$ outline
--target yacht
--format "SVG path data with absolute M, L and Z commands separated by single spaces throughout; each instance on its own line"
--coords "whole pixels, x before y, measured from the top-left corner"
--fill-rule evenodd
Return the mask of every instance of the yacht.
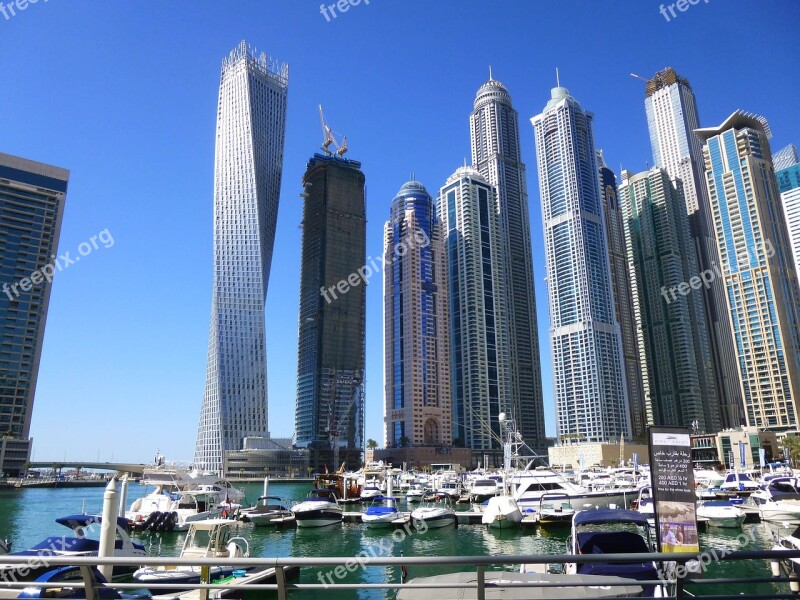
M 727 474 L 723 483 L 719 487 L 723 492 L 730 493 L 735 493 L 739 495 L 747 495 L 751 494 L 759 489 L 759 484 L 751 478 L 750 474 L 736 471 L 732 471 Z
M 374 498 L 372 503 L 362 515 L 362 521 L 368 528 L 387 527 L 392 527 L 394 522 L 400 518 L 401 516 L 396 506 L 396 499 L 391 497 L 378 496 Z
M 457 525 L 457 515 L 449 505 L 446 501 L 445 503 L 427 503 L 411 512 L 411 520 L 416 523 L 423 522 L 427 528 L 440 528 L 452 525 Z M 421 529 L 418 525 L 416 529 Z
M 362 489 L 360 496 L 361 501 L 370 501 L 377 497 L 381 495 L 381 489 L 376 481 L 372 480 L 371 482 L 365 484 Z
M 318 527 L 341 523 L 343 510 L 338 503 L 336 495 L 332 490 L 324 489 L 313 489 L 308 494 L 304 501 L 294 506 L 292 510 L 295 516 L 296 522 L 298 527 Z
M 605 507 L 612 504 L 617 505 L 627 505 L 629 500 L 636 497 L 637 489 L 621 489 L 614 487 L 592 490 L 568 481 L 561 475 L 547 468 L 538 468 L 532 471 L 529 466 L 525 470 L 515 472 L 510 476 L 509 481 L 512 496 L 523 510 L 529 508 L 535 510 L 539 505 L 542 495 L 552 493 L 561 493 L 568 497 L 573 509 L 583 509 L 587 506 L 597 507 Z
M 197 490 L 181 492 L 172 492 L 159 484 L 156 490 L 145 496 L 134 501 L 125 515 L 132 528 L 136 530 L 159 531 L 187 531 L 193 522 L 222 517 L 223 511 L 227 512 L 227 508 L 219 505 L 217 493 Z
M 23 565 L 0 565 L 0 578 L 8 580 L 9 576 L 15 580 L 32 581 L 49 570 L 47 556 L 90 557 L 97 556 L 100 544 L 99 540 L 87 538 L 87 532 L 99 532 L 102 521 L 102 516 L 79 514 L 56 519 L 56 523 L 72 530 L 73 536 L 49 536 L 28 550 L 6 554 L 10 556 L 25 556 L 32 557 L 30 561 Z M 143 545 L 133 542 L 126 532 L 127 520 L 118 516 L 116 523 L 115 557 L 147 558 L 148 554 Z M 113 570 L 115 579 L 124 578 L 130 575 L 135 567 L 117 566 Z
M 697 517 L 707 519 L 708 525 L 712 527 L 729 528 L 740 528 L 745 519 L 746 515 L 745 511 L 728 500 L 710 500 L 697 505 Z
M 477 479 L 472 484 L 468 491 L 471 501 L 480 503 L 487 499 L 497 495 L 501 492 L 497 485 L 496 481 L 492 479 Z
M 242 510 L 238 514 L 239 520 L 248 523 L 252 523 L 256 526 L 274 526 L 283 525 L 289 523 L 294 524 L 295 520 L 294 514 L 286 507 L 284 502 L 281 498 L 274 496 L 261 496 L 254 507 Z
M 249 545 L 242 537 L 230 537 L 230 529 L 236 522 L 225 519 L 213 519 L 192 522 L 180 554 L 180 558 L 214 558 L 225 559 L 249 557 Z M 136 571 L 132 576 L 141 584 L 174 584 L 179 586 L 183 584 L 200 583 L 201 567 L 195 566 L 168 566 L 163 565 L 155 567 L 144 567 Z M 228 576 L 241 567 L 227 566 L 210 566 L 209 580 L 218 579 Z M 167 593 L 181 589 L 163 591 L 160 587 L 159 593 Z
M 407 503 L 416 503 L 421 502 L 423 497 L 425 494 L 425 490 L 421 483 L 412 483 L 409 487 L 406 492 L 405 498 Z

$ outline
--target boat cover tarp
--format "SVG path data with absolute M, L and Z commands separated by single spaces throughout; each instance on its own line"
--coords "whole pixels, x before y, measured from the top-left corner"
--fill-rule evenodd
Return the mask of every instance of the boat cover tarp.
M 622 523 L 632 523 L 637 525 L 646 526 L 648 525 L 647 517 L 636 511 L 616 509 L 595 509 L 576 512 L 573 523 L 576 525 L 601 524 Z

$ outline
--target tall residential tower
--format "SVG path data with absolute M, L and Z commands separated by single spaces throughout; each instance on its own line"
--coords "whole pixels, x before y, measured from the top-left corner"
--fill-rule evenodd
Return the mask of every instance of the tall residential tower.
M 631 437 L 630 413 L 624 376 L 621 331 L 615 315 L 609 263 L 609 252 L 600 197 L 600 188 L 592 128 L 592 114 L 585 111 L 564 87 L 555 87 L 542 113 L 531 119 L 535 132 L 545 246 L 557 429 L 560 440 L 577 439 L 581 441 L 606 442 Z
M 415 180 L 403 185 L 391 204 L 391 215 L 384 228 L 384 323 L 385 447 L 422 446 L 450 446 L 452 442 L 452 414 L 450 380 L 449 330 L 444 260 L 441 229 L 435 218 L 433 201 L 423 185 Z
M 489 183 L 496 188 L 498 203 L 501 264 L 505 290 L 502 309 L 506 314 L 507 333 L 506 337 L 509 348 L 510 413 L 516 421 L 520 432 L 529 446 L 538 452 L 546 453 L 546 447 L 536 304 L 525 166 L 521 159 L 518 114 L 512 105 L 511 98 L 505 86 L 492 78 L 490 72 L 490 80 L 478 90 L 470 120 L 472 159 L 474 166 Z
M 713 216 L 713 225 L 720 258 L 721 281 L 717 285 L 724 288 L 732 325 L 747 426 L 762 428 L 797 428 L 800 405 L 800 292 L 791 257 L 791 250 L 768 140 L 771 134 L 765 118 L 737 111 L 717 127 L 697 130 L 698 137 L 706 143 L 703 149 L 706 182 Z
M 305 200 L 303 209 L 296 414 L 295 418 L 296 446 L 309 449 L 311 466 L 318 470 L 324 467 L 334 470 L 344 461 L 350 469 L 360 468 L 364 441 L 365 331 L 367 269 L 373 270 L 366 262 L 365 179 L 360 162 L 339 157 L 316 154 L 310 160 L 302 180 Z
M 282 170 L 289 67 L 257 52 L 243 41 L 222 63 L 217 116 L 214 191 L 214 273 L 206 384 L 198 429 L 194 465 L 214 472 L 222 469 L 224 452 L 242 449 L 245 437 L 268 437 L 266 350 L 264 310 L 275 234 Z
M 0 470 L 8 476 L 18 476 L 29 459 L 31 450 L 30 427 L 51 288 L 54 255 L 57 251 L 69 177 L 69 170 L 0 153 L 0 282 L 2 289 L 0 296 Z M 51 277 L 42 277 L 46 265 L 50 266 Z

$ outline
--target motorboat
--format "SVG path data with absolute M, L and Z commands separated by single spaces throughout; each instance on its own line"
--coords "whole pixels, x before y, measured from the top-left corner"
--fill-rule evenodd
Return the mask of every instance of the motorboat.
M 763 482 L 759 489 L 752 493 L 750 497 L 757 506 L 763 504 L 779 500 L 796 499 L 800 498 L 800 481 L 797 477 L 781 476 L 773 476 Z
M 318 527 L 331 525 L 342 522 L 342 508 L 338 503 L 336 494 L 332 490 L 326 489 L 314 489 L 309 491 L 305 500 L 297 504 L 292 508 L 296 521 L 298 527 Z
M 713 527 L 728 528 L 740 528 L 745 519 L 746 515 L 745 511 L 728 500 L 709 500 L 697 506 L 696 517 L 707 519 L 708 525 Z
M 800 525 L 800 499 L 780 499 L 766 502 L 758 505 L 758 508 L 762 521 L 767 521 L 785 523 L 789 525 Z
M 155 491 L 133 502 L 130 509 L 125 515 L 134 530 L 161 531 L 184 531 L 189 529 L 191 523 L 222 517 L 224 512 L 228 512 L 227 508 L 219 504 L 217 493 L 198 489 L 181 492 L 170 491 L 163 486 L 157 486 Z
M 482 518 L 482 523 L 487 525 L 492 528 L 502 529 L 516 527 L 522 522 L 523 516 L 519 506 L 513 497 L 506 495 L 498 495 L 489 499 L 483 511 Z
M 240 537 L 231 537 L 231 530 L 236 522 L 226 519 L 210 519 L 191 523 L 180 554 L 180 558 L 223 559 L 249 558 L 249 546 L 246 540 Z M 142 584 L 173 584 L 177 586 L 200 582 L 201 574 L 201 566 L 183 566 L 161 565 L 143 567 L 134 572 L 133 577 Z M 228 566 L 210 566 L 209 571 L 209 580 L 226 577 L 242 567 Z M 168 593 L 171 589 L 164 592 L 159 587 L 159 593 Z
M 502 491 L 498 489 L 497 482 L 492 479 L 477 479 L 472 484 L 468 491 L 471 502 L 482 502 L 487 499 L 497 495 Z
M 448 502 L 442 503 L 428 503 L 418 508 L 411 512 L 411 518 L 414 523 L 424 523 L 427 528 L 439 528 L 457 524 L 457 516 L 454 510 L 450 507 Z M 417 529 L 423 529 L 418 526 Z
M 99 540 L 86 537 L 90 532 L 99 534 L 102 516 L 79 514 L 57 518 L 55 522 L 72 530 L 74 536 L 49 536 L 28 550 L 6 554 L 10 556 L 47 557 L 53 556 L 88 557 L 97 556 L 100 545 Z M 127 519 L 118 517 L 116 521 L 115 557 L 147 558 L 148 554 L 144 546 L 132 541 L 126 531 Z M 31 559 L 26 565 L 0 565 L 0 578 L 7 579 L 9 577 L 19 581 L 32 581 L 48 570 L 46 560 Z M 114 579 L 123 578 L 133 571 L 134 567 L 119 566 L 114 568 Z
M 446 496 L 454 500 L 458 499 L 461 495 L 461 486 L 458 481 L 448 480 L 443 480 L 436 491 L 436 495 L 442 497 Z
M 541 498 L 536 521 L 540 525 L 544 526 L 561 525 L 567 525 L 571 524 L 575 511 L 572 507 L 567 495 L 554 493 L 556 494 L 543 494 Z
M 280 498 L 275 496 L 260 496 L 256 505 L 250 508 L 239 511 L 238 516 L 239 520 L 248 523 L 252 523 L 256 526 L 275 526 L 295 523 L 295 517 L 292 511 L 286 508 L 284 501 Z
M 796 575 L 800 575 L 800 558 L 791 558 L 782 560 L 773 559 L 771 562 L 772 574 L 777 577 L 782 574 L 789 576 L 792 574 Z M 785 550 L 800 551 L 800 527 L 796 527 L 791 534 L 780 537 L 776 536 L 776 543 L 771 550 Z
M 568 541 L 567 553 L 575 555 L 646 553 L 655 553 L 650 524 L 646 516 L 636 511 L 621 509 L 597 509 L 577 511 L 573 517 L 571 534 Z M 642 581 L 660 579 L 658 565 L 653 561 L 646 560 L 627 563 L 566 563 L 565 570 L 566 574 L 614 576 Z M 647 597 L 664 597 L 669 596 L 663 586 L 645 585 L 643 595 Z
M 425 490 L 421 483 L 412 483 L 408 488 L 405 495 L 406 502 L 411 503 L 417 503 L 421 502 L 425 494 Z
M 735 493 L 739 495 L 749 495 L 755 492 L 759 489 L 759 484 L 751 478 L 750 474 L 736 471 L 732 471 L 727 474 L 723 483 L 719 487 L 723 492 L 730 493 Z
M 393 526 L 394 521 L 398 520 L 401 515 L 396 506 L 396 499 L 391 497 L 377 496 L 373 500 L 371 504 L 362 515 L 362 521 L 368 528 L 387 527 Z
M 364 485 L 361 491 L 360 498 L 363 501 L 371 501 L 376 497 L 381 496 L 382 493 L 380 488 L 375 481 Z
M 636 497 L 637 489 L 618 488 L 613 486 L 606 488 L 592 490 L 569 481 L 562 475 L 548 468 L 541 468 L 533 469 L 528 468 L 512 473 L 508 479 L 511 494 L 522 510 L 529 508 L 533 510 L 537 509 L 543 494 L 554 493 L 561 493 L 568 496 L 572 507 L 577 510 L 590 506 L 605 507 L 612 505 L 627 505 L 630 500 Z

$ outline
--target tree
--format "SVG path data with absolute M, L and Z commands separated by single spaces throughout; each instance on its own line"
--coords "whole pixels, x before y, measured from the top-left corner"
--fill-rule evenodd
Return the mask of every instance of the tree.
M 368 439 L 366 445 L 367 449 L 373 450 L 377 448 L 378 447 L 378 443 L 373 439 Z
M 787 436 L 783 437 L 780 443 L 781 448 L 788 448 L 789 457 L 793 466 L 800 463 L 800 437 L 796 436 Z
M 398 442 L 399 447 L 406 447 L 410 446 L 410 440 L 408 437 L 404 436 L 400 438 L 399 443 Z

